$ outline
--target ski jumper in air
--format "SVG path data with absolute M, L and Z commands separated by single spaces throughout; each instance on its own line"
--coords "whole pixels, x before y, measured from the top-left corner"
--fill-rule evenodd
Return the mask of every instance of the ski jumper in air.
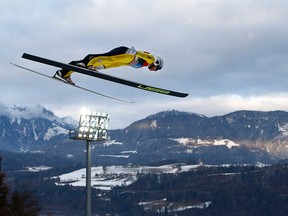
M 107 53 L 97 54 L 90 54 L 86 56 L 83 60 L 75 61 L 70 62 L 69 64 L 77 66 L 86 68 L 97 71 L 97 70 L 113 68 L 124 66 L 130 66 L 134 68 L 148 67 L 149 71 L 154 71 L 161 70 L 164 64 L 163 59 L 159 56 L 150 54 L 149 52 L 138 51 L 133 47 L 130 48 L 123 46 L 113 49 Z M 66 69 L 58 70 L 54 76 L 57 76 L 64 79 L 69 83 L 75 85 L 71 79 L 71 75 L 73 72 Z

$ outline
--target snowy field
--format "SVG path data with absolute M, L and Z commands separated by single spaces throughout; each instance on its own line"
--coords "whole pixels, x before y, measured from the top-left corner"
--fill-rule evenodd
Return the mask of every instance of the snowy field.
M 137 180 L 137 174 L 144 173 L 174 173 L 186 171 L 196 168 L 201 165 L 185 165 L 180 168 L 178 164 L 172 164 L 170 165 L 166 165 L 157 167 L 147 166 L 99 166 L 91 168 L 91 177 L 92 175 L 91 183 L 92 187 L 103 190 L 109 190 L 115 186 L 128 185 L 132 183 Z M 69 184 L 73 186 L 86 186 L 86 170 L 84 167 L 83 169 L 77 170 L 69 173 L 54 177 L 57 181 L 57 185 L 62 185 Z

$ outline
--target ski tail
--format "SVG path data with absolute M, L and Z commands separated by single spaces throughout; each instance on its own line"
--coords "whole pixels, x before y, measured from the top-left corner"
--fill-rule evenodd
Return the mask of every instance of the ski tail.
M 105 94 L 97 92 L 87 88 L 85 88 L 81 86 L 77 85 L 73 85 L 69 83 L 63 79 L 57 78 L 59 77 L 49 76 L 47 75 L 42 73 L 25 67 L 12 63 L 9 63 L 14 66 L 22 69 L 33 73 L 44 77 L 52 79 L 56 81 L 59 81 L 72 87 L 74 87 L 91 93 L 108 98 L 119 101 L 129 103 L 135 103 L 135 102 L 131 100 L 127 100 L 115 97 Z

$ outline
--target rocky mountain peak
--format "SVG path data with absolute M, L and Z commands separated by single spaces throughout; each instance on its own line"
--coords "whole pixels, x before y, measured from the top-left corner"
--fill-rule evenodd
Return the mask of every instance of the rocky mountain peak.
M 193 116 L 202 118 L 206 118 L 206 116 L 194 113 L 189 112 L 179 111 L 172 109 L 173 110 L 168 110 L 156 113 L 157 114 L 153 114 L 145 118 L 146 120 L 157 119 L 165 118 L 170 117 L 191 116 L 189 117 Z
M 77 123 L 75 120 L 64 118 L 60 118 L 54 115 L 54 113 L 39 105 L 32 107 L 27 107 L 12 105 L 6 105 L 0 102 L 0 148 L 15 151 L 25 151 L 29 150 L 33 146 L 41 145 L 49 142 L 52 140 L 63 139 L 63 136 L 67 136 L 68 130 L 76 127 Z

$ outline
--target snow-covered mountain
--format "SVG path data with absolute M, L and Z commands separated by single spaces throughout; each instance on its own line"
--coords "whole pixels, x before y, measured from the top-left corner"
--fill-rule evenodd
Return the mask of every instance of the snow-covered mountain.
M 246 141 L 272 141 L 282 139 L 286 140 L 288 137 L 288 112 L 280 111 L 265 112 L 253 111 L 238 111 L 222 116 L 217 116 L 209 118 L 203 115 L 172 110 L 173 111 L 166 111 L 151 115 L 146 118 L 133 123 L 128 127 L 121 131 L 127 140 L 135 139 L 147 139 L 147 135 L 150 138 L 198 138 L 205 139 L 209 138 L 214 139 L 231 139 L 237 142 Z M 138 137 L 134 137 L 136 133 Z
M 223 163 L 272 163 L 276 158 L 287 158 L 288 152 L 288 113 L 281 111 L 266 112 L 250 111 L 238 111 L 222 116 L 208 117 L 199 114 L 169 110 L 151 115 L 144 119 L 135 122 L 123 129 L 109 131 L 110 140 L 101 145 L 94 145 L 93 150 L 93 160 L 98 163 L 112 164 L 141 163 L 149 163 L 164 160 L 188 162 Z M 68 130 L 77 128 L 78 122 L 70 118 L 60 118 L 40 105 L 33 107 L 8 106 L 0 102 L 0 149 L 18 152 L 23 151 L 39 151 L 71 158 L 80 158 L 85 156 L 85 146 L 82 141 L 77 142 L 68 139 Z
M 62 118 L 57 117 L 50 111 L 49 111 L 42 106 L 38 105 L 34 107 L 30 107 L 10 106 L 0 103 L 0 148 L 12 151 L 28 151 L 38 146 L 36 145 L 44 145 L 52 142 L 63 141 L 64 136 L 67 137 L 68 130 L 76 127 L 77 123 L 76 121 L 68 117 Z
M 242 162 L 248 159 L 252 162 L 260 159 L 269 158 L 268 154 L 275 157 L 286 158 L 288 155 L 288 129 L 288 113 L 283 111 L 262 112 L 256 111 L 238 111 L 223 116 L 207 117 L 199 114 L 183 112 L 173 110 L 156 113 L 146 118 L 133 123 L 125 129 L 111 132 L 111 138 L 126 144 L 136 151 L 147 155 L 146 158 L 149 158 L 151 154 L 160 154 L 166 151 L 166 158 L 174 158 L 177 151 L 182 154 L 187 153 L 181 157 L 191 157 L 201 160 L 205 157 L 205 160 L 216 160 L 228 162 L 235 161 Z M 171 157 L 172 152 L 175 154 Z

